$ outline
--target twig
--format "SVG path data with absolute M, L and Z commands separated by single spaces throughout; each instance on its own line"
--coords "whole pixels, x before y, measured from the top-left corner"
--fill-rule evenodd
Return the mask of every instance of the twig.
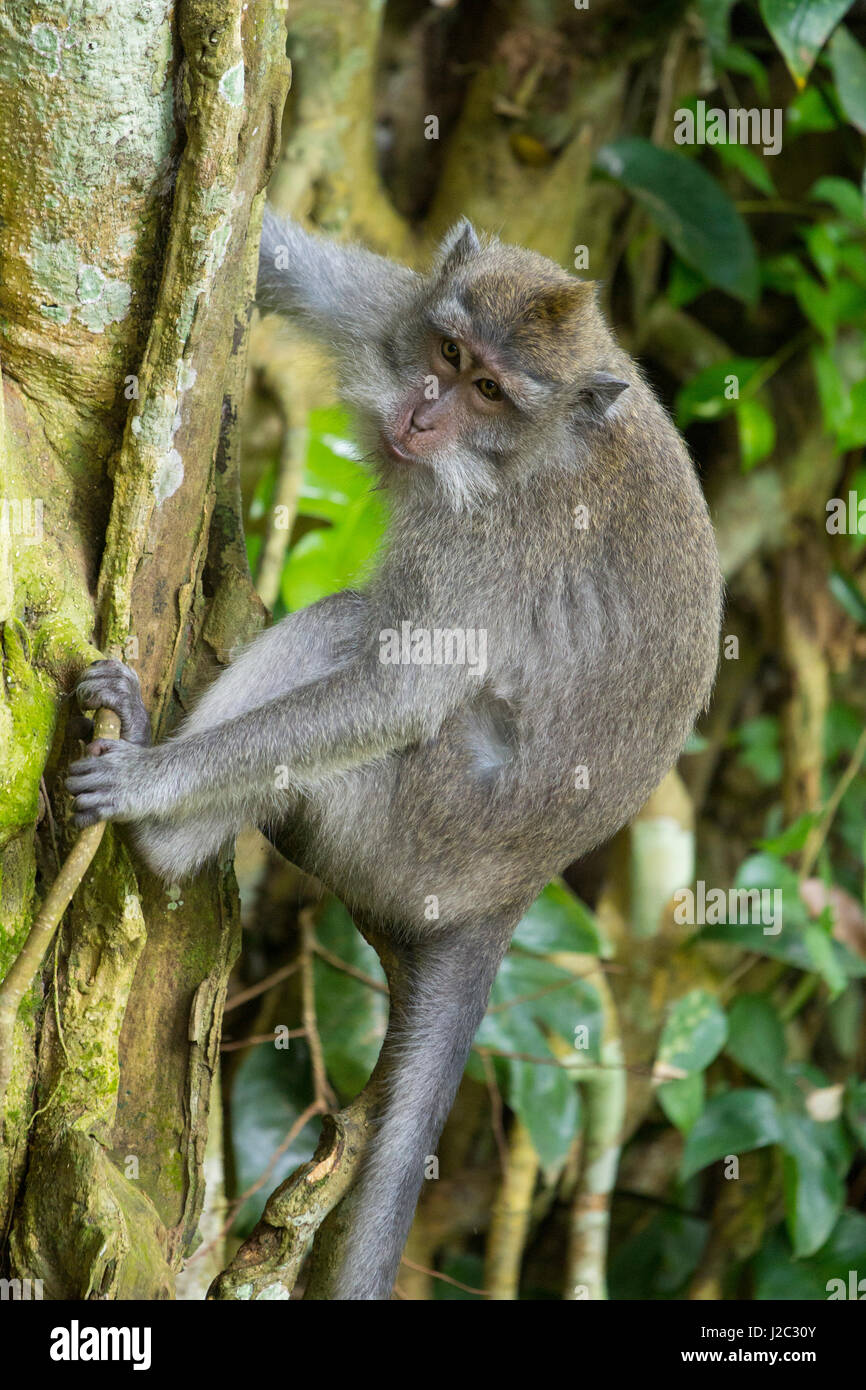
M 465 1292 L 486 1297 L 490 1296 L 489 1290 L 470 1286 L 448 1275 L 416 1263 L 404 1256 L 401 1263 L 409 1268 L 457 1288 Z
M 14 1030 L 20 1004 L 41 966 L 61 918 L 91 863 L 102 839 L 106 822 L 100 822 L 81 831 L 50 889 L 32 925 L 24 945 L 0 987 L 0 1113 L 3 1108 L 12 1071 Z M 112 711 L 99 710 L 94 722 L 94 737 L 99 738 L 118 738 L 120 730 L 120 720 Z
M 492 1062 L 487 1049 L 478 1049 L 484 1069 L 486 1081 L 491 1103 L 491 1123 L 493 1130 L 503 1174 L 507 1174 L 508 1166 L 508 1149 L 503 1120 L 503 1106 Z
M 223 1012 L 225 1013 L 258 996 L 289 977 L 300 968 L 300 961 L 293 961 L 277 970 L 250 987 L 231 996 L 225 1003 Z
M 187 1265 L 200 1259 L 224 1239 L 230 1230 L 243 1204 L 267 1182 L 279 1158 L 285 1153 L 313 1116 L 324 1111 L 318 1101 L 313 1101 L 294 1122 L 283 1140 L 271 1156 L 266 1167 L 256 1181 L 236 1198 L 230 1205 L 228 1214 L 220 1230 L 209 1243 L 201 1247 L 186 1261 Z
M 313 949 L 316 955 L 326 963 L 361 982 L 368 987 L 388 997 L 389 993 L 387 985 L 369 976 L 358 968 L 349 964 L 323 946 L 316 939 L 313 944 Z
M 274 1041 L 276 1036 L 273 1031 L 268 1033 L 253 1035 L 241 1040 L 221 1042 L 220 1049 L 223 1053 Z M 280 1036 L 291 1038 L 305 1036 L 306 1032 L 305 1028 L 301 1027 L 293 1030 L 289 1030 Z
M 306 907 L 299 915 L 301 942 L 302 1018 L 310 1052 L 314 1093 L 317 1101 L 326 1109 L 335 1108 L 336 1098 L 328 1082 L 323 1050 L 318 1030 L 315 1003 L 315 988 L 313 962 L 315 951 L 315 930 L 312 910 Z
M 821 821 L 809 831 L 802 855 L 799 876 L 802 882 L 809 875 L 825 841 L 838 808 L 844 796 L 866 757 L 866 728 L 864 728 L 858 740 L 850 761 L 835 787 L 826 805 Z

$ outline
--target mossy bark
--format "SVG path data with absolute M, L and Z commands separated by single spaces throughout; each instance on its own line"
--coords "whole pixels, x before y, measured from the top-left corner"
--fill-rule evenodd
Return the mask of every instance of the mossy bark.
M 171 724 L 204 671 L 262 619 L 246 570 L 237 492 L 235 427 L 242 389 L 263 192 L 275 152 L 288 76 L 283 18 L 266 0 L 170 3 L 122 0 L 82 7 L 56 0 L 38 10 L 12 0 L 4 10 L 0 86 L 0 145 L 17 153 L 0 181 L 0 336 L 4 389 L 0 493 L 14 522 L 0 544 L 3 683 L 0 689 L 0 978 L 9 969 L 73 835 L 61 775 L 76 746 L 66 735 L 67 696 L 77 673 L 102 651 L 121 652 L 137 668 L 157 733 Z M 230 872 L 204 874 L 191 885 L 166 889 L 132 861 L 121 836 L 109 829 L 20 1012 L 0 1152 L 0 1228 L 11 1273 L 43 1279 L 46 1297 L 171 1297 L 173 1277 L 195 1233 L 203 1196 L 202 1164 L 225 981 L 239 943 L 236 898 Z

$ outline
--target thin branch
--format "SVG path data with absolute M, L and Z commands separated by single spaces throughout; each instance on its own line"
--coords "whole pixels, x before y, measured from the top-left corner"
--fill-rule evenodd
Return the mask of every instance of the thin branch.
M 42 964 L 61 918 L 91 863 L 104 835 L 106 823 L 100 822 L 81 831 L 50 889 L 32 925 L 23 947 L 0 987 L 0 1112 L 2 1112 L 13 1065 L 13 1034 L 20 1004 Z M 94 721 L 94 738 L 118 738 L 120 731 L 120 720 L 112 711 L 99 710 Z
M 188 1265 L 200 1259 L 226 1237 L 244 1203 L 268 1181 L 279 1159 L 288 1149 L 310 1120 L 317 1114 L 324 1113 L 319 1101 L 313 1101 L 295 1121 L 278 1147 L 272 1154 L 265 1169 L 254 1183 L 246 1189 L 231 1203 L 223 1225 L 211 1241 L 201 1247 L 185 1262 Z
M 334 968 L 354 978 L 368 987 L 388 997 L 389 993 L 387 985 L 369 976 L 358 968 L 346 962 L 323 946 L 319 941 L 315 940 L 313 944 L 313 950 L 318 957 Z
M 265 1043 L 273 1043 L 277 1036 L 275 1032 L 252 1035 L 244 1039 L 220 1043 L 220 1051 L 225 1052 L 243 1049 L 249 1046 L 259 1045 Z M 306 1030 L 303 1026 L 289 1031 L 279 1036 L 286 1038 L 292 1038 L 306 1036 Z
M 315 929 L 312 909 L 304 908 L 299 915 L 299 924 L 301 940 L 300 958 L 302 989 L 302 1017 L 310 1053 L 313 1081 L 314 1095 L 324 1108 L 333 1109 L 336 1104 L 336 1098 L 327 1078 L 324 1054 L 318 1029 L 315 1002 L 315 988 L 313 962 L 315 951 Z
M 294 961 L 281 967 L 252 986 L 233 995 L 225 1001 L 224 1009 L 225 1013 L 258 996 L 297 972 L 300 967 L 300 961 Z
M 491 1296 L 489 1290 L 468 1285 L 448 1275 L 416 1263 L 404 1256 L 401 1263 L 409 1268 L 457 1288 L 465 1292 L 485 1297 Z

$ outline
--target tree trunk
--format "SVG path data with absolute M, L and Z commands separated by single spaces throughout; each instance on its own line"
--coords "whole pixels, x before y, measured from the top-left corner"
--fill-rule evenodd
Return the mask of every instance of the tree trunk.
M 74 838 L 62 773 L 80 746 L 67 734 L 68 693 L 78 672 L 100 654 L 121 655 L 137 668 L 157 735 L 170 726 L 201 679 L 263 616 L 247 573 L 237 486 L 237 412 L 242 393 L 264 188 L 276 153 L 288 75 L 283 17 L 267 0 L 141 4 L 134 0 L 87 8 L 57 0 L 39 9 L 9 0 L 1 20 L 0 135 L 5 167 L 0 192 L 0 346 L 3 374 L 0 582 L 3 676 L 0 692 L 0 976 L 6 975 Z M 132 863 L 121 836 L 109 829 L 18 1012 L 0 1151 L 0 1225 L 10 1274 L 42 1279 L 46 1298 L 172 1297 L 174 1277 L 195 1233 L 203 1198 L 202 1167 L 223 997 L 239 934 L 233 875 L 226 869 L 168 889 Z

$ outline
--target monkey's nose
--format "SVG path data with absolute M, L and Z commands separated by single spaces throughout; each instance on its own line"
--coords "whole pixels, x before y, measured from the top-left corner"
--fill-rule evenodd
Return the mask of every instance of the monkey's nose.
M 434 422 L 430 420 L 426 422 L 422 414 L 420 417 L 417 408 L 413 413 L 410 420 L 410 432 L 425 432 L 435 428 Z

